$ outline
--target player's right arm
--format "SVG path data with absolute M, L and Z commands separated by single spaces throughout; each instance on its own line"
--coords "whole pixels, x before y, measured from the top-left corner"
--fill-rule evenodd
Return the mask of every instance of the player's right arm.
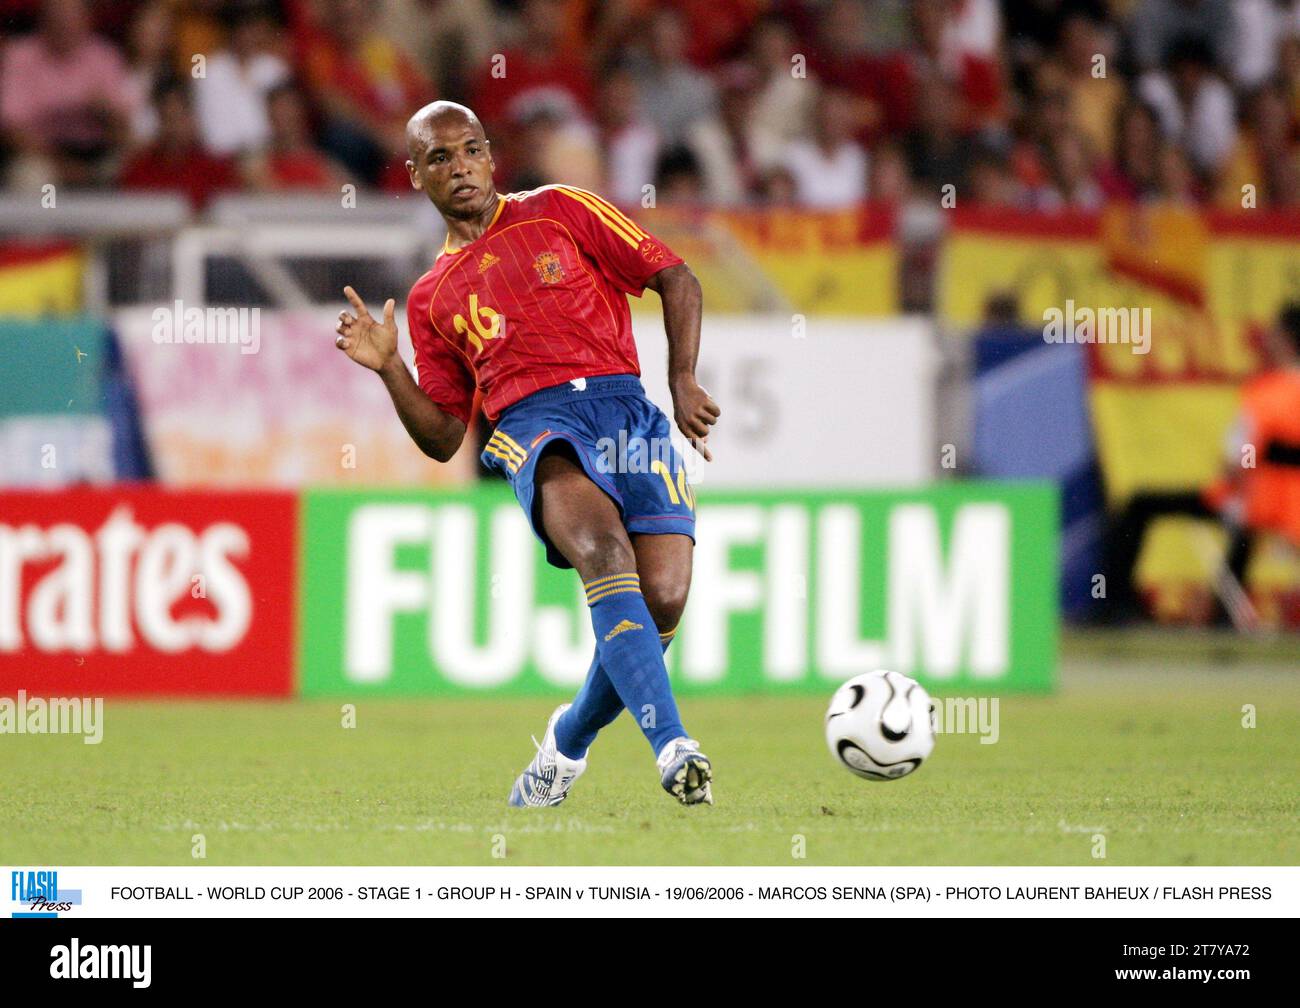
M 386 301 L 382 321 L 374 320 L 354 288 L 347 286 L 343 290 L 356 313 L 340 311 L 336 343 L 351 359 L 379 374 L 389 394 L 397 413 L 409 435 L 422 452 L 440 462 L 447 462 L 458 450 L 465 436 L 468 417 L 459 417 L 437 405 L 415 381 L 397 351 L 398 333 L 394 318 L 395 304 L 393 298 Z

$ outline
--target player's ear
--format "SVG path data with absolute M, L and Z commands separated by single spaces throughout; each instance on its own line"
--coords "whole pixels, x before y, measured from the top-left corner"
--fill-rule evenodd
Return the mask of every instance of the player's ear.
M 408 172 L 412 188 L 416 190 L 422 190 L 416 171 L 416 166 L 413 161 L 408 160 L 405 162 Z

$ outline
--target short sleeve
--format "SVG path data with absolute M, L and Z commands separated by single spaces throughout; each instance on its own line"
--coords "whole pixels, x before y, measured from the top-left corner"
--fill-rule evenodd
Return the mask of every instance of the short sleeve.
M 408 327 L 414 349 L 418 384 L 422 391 L 443 410 L 469 425 L 476 382 L 471 368 L 461 355 L 434 330 L 428 314 L 429 304 L 427 296 L 420 296 L 418 283 L 408 299 L 407 308 Z
M 557 216 L 574 232 L 582 251 L 596 262 L 606 277 L 617 287 L 627 293 L 640 296 L 651 278 L 665 268 L 683 263 L 682 259 L 611 204 L 590 192 L 570 186 L 554 186 Z

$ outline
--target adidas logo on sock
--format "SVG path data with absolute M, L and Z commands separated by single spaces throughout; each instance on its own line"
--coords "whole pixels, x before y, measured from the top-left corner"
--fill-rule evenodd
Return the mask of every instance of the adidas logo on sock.
M 625 618 L 608 633 L 604 637 L 604 641 L 608 642 L 614 637 L 626 631 L 643 629 L 642 625 Z

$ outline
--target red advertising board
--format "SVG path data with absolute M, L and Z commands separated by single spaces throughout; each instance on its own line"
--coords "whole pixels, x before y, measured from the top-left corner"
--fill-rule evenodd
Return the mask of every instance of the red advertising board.
M 34 696 L 178 695 L 289 696 L 293 688 L 293 634 L 296 567 L 297 495 L 285 492 L 170 492 L 144 487 L 0 493 L 0 695 L 11 696 L 21 689 Z

